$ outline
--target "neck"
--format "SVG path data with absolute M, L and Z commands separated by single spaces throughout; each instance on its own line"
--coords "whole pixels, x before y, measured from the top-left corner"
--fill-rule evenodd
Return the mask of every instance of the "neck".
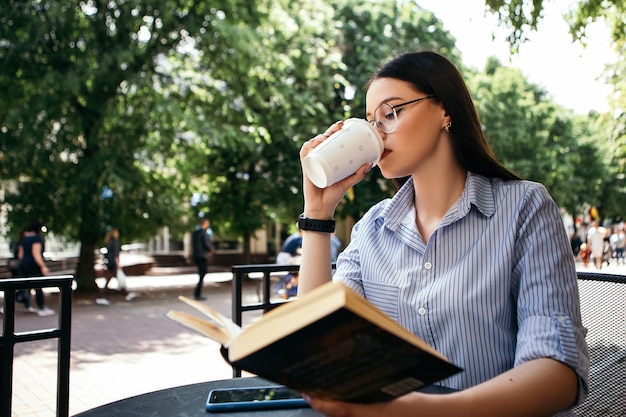
M 458 200 L 464 189 L 467 173 L 466 171 L 456 164 L 452 166 L 440 169 L 441 174 L 425 176 L 413 175 L 414 187 L 414 201 L 416 213 L 416 225 L 426 243 L 452 205 Z

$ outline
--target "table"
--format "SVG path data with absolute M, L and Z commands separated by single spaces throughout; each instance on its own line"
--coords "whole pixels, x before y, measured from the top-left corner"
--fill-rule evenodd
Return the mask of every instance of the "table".
M 285 417 L 289 416 L 298 417 L 321 417 L 321 414 L 309 408 L 302 408 L 282 410 L 236 412 L 224 413 L 207 413 L 204 407 L 209 391 L 218 388 L 275 385 L 275 383 L 256 377 L 246 377 L 200 383 L 176 387 L 157 391 L 121 400 L 92 409 L 76 415 L 73 417 L 195 417 L 237 417 L 268 416 Z M 435 386 L 431 386 L 421 391 L 426 392 L 444 394 L 454 391 L 447 388 Z

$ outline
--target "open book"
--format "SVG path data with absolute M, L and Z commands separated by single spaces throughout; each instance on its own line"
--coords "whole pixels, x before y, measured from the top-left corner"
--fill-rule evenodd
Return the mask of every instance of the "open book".
M 284 304 L 267 313 L 259 320 L 244 329 L 206 305 L 182 296 L 178 297 L 207 315 L 211 320 L 205 320 L 183 312 L 169 311 L 168 317 L 222 344 L 222 354 L 228 362 L 256 375 L 317 397 L 362 403 L 387 401 L 460 372 L 460 368 L 456 366 L 418 337 L 411 333 L 355 292 L 340 283 L 328 283 L 300 297 L 295 301 Z

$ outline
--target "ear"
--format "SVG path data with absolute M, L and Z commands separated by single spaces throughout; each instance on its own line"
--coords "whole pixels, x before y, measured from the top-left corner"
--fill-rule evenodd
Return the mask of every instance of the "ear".
M 451 118 L 447 111 L 446 110 L 442 118 L 441 125 L 441 129 L 446 130 L 446 132 L 449 132 L 452 122 Z

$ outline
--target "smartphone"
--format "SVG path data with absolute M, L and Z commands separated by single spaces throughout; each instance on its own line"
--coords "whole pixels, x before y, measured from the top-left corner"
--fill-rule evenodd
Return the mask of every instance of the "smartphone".
M 263 410 L 293 408 L 309 407 L 308 403 L 304 400 L 299 392 L 281 385 L 274 386 L 248 387 L 227 388 L 213 389 L 209 394 L 206 403 L 206 410 L 209 412 L 219 412 L 249 410 Z

